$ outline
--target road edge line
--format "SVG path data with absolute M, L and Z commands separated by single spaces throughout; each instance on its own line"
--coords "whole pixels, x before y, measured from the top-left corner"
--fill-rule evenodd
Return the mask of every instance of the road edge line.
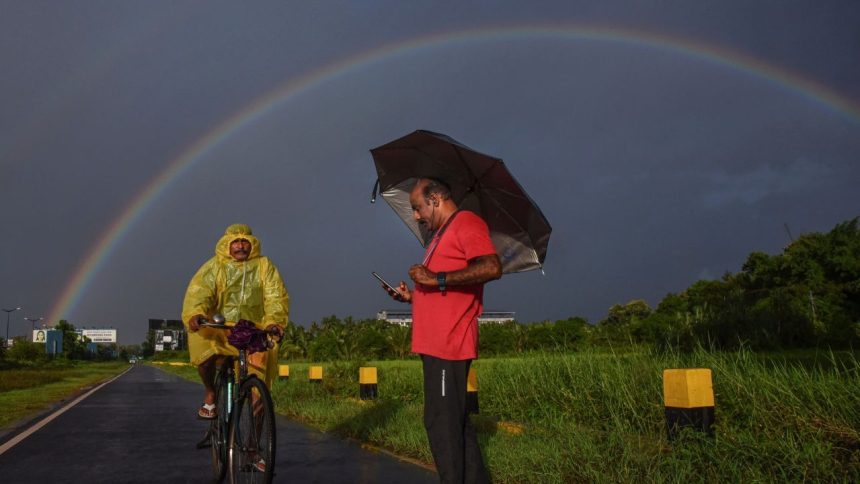
M 410 464 L 415 466 L 438 474 L 438 471 L 435 465 L 426 463 L 417 458 L 405 456 L 384 448 L 350 437 L 346 438 L 346 439 L 358 444 L 363 450 L 383 454 L 402 462 Z
M 11 438 L 0 446 L 0 456 L 22 441 L 49 423 L 60 415 L 65 412 L 103 387 L 121 377 L 134 367 L 129 368 L 109 380 L 102 383 L 74 400 L 66 405 L 47 416 L 35 424 Z

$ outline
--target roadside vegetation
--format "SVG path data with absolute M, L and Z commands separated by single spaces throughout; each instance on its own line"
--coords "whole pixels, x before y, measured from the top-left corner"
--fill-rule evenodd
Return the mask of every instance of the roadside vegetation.
M 93 362 L 89 361 L 77 361 L 58 358 L 53 360 L 41 360 L 36 364 L 24 361 L 0 361 L 0 406 L 3 410 L 0 414 L 0 433 L 17 423 L 39 414 L 95 385 L 116 375 L 128 367 L 128 363 L 124 361 Z M 21 347 L 18 342 L 10 351 L 16 347 Z
M 699 281 L 677 294 L 668 294 L 654 309 L 641 299 L 613 305 L 602 320 L 592 323 L 581 317 L 527 323 L 486 324 L 481 326 L 481 358 L 474 363 L 478 376 L 480 414 L 473 417 L 494 482 L 765 481 L 860 482 L 860 232 L 857 218 L 840 224 L 827 234 L 804 234 L 777 255 L 752 253 L 738 273 L 727 273 L 719 280 Z M 432 462 L 422 422 L 422 381 L 420 361 L 410 354 L 410 329 L 380 321 L 330 316 L 308 326 L 290 325 L 281 348 L 281 362 L 290 365 L 290 379 L 277 381 L 272 390 L 278 411 L 320 429 L 363 441 L 427 463 Z M 689 430 L 672 442 L 666 437 L 661 374 L 667 368 L 711 368 L 717 409 L 714 438 Z M 359 401 L 358 367 L 378 367 L 379 399 Z M 308 367 L 322 364 L 325 376 L 319 385 L 307 382 Z M 195 381 L 199 379 L 192 367 L 163 366 Z M 171 356 L 187 363 L 187 353 Z
M 860 477 L 860 355 L 852 352 L 798 352 L 794 354 L 758 354 L 745 350 L 722 352 L 698 350 L 688 353 L 658 353 L 646 350 L 625 352 L 529 353 L 515 357 L 478 359 L 474 365 L 478 374 L 479 414 L 472 417 L 494 482 L 610 482 L 639 480 L 680 482 L 695 481 L 809 481 L 856 482 Z M 291 378 L 275 382 L 273 394 L 278 412 L 320 429 L 356 439 L 432 464 L 422 421 L 422 391 L 420 362 L 416 359 L 390 361 L 321 363 L 325 373 L 321 384 L 308 383 L 308 362 L 290 363 Z M 662 371 L 667 368 L 712 368 L 716 405 L 715 438 L 690 431 L 674 441 L 667 440 L 663 408 Z M 359 400 L 358 367 L 365 365 L 378 367 L 379 398 L 372 401 Z M 192 367 L 162 366 L 193 380 L 198 380 Z
M 0 409 L 0 434 L 25 421 L 79 394 L 84 390 L 116 375 L 128 367 L 127 357 L 128 349 L 114 345 L 98 345 L 95 352 L 87 351 L 87 340 L 80 340 L 75 333 L 75 326 L 62 319 L 54 328 L 63 332 L 63 355 L 51 356 L 46 353 L 45 344 L 28 341 L 24 338 L 16 338 L 8 349 L 0 345 Z

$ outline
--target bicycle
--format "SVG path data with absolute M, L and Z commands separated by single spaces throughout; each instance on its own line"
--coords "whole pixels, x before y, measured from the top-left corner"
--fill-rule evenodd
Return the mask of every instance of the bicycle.
M 197 448 L 210 447 L 215 482 L 222 482 L 228 468 L 231 483 L 271 483 L 274 473 L 276 438 L 273 402 L 268 388 L 256 375 L 248 374 L 248 359 L 250 343 L 231 342 L 240 351 L 238 356 L 223 356 L 215 378 L 215 403 L 218 410 L 217 417 L 211 421 L 207 436 Z M 244 325 L 243 330 L 251 335 L 249 339 L 265 337 L 265 347 L 270 348 L 273 344 L 270 338 L 275 332 L 256 329 L 251 322 L 249 327 Z M 217 314 L 211 322 L 202 318 L 199 323 L 201 328 L 232 330 L 236 327 L 224 324 L 224 318 Z

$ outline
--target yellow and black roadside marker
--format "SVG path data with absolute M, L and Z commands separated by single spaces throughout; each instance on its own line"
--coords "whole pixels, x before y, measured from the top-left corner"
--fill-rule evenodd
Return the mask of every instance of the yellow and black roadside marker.
M 360 400 L 374 399 L 378 397 L 378 392 L 377 367 L 359 367 Z
M 478 394 L 478 388 L 477 377 L 475 368 L 470 368 L 467 378 L 466 409 L 468 413 L 477 414 L 479 413 Z
M 279 379 L 289 379 L 289 365 L 279 365 Z
M 682 428 L 689 427 L 699 430 L 713 437 L 714 410 L 715 406 L 712 379 L 712 373 L 710 369 L 666 369 L 663 373 L 663 378 L 665 413 L 669 440 L 674 439 Z
M 312 383 L 321 383 L 323 376 L 323 366 L 310 366 L 309 369 L 309 381 Z

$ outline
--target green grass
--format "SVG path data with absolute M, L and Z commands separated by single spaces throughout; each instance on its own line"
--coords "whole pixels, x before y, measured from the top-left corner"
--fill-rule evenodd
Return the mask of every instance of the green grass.
M 855 353 L 754 354 L 749 352 L 719 353 L 700 351 L 689 355 L 637 353 L 536 354 L 517 358 L 480 359 L 475 362 L 479 383 L 480 415 L 474 416 L 484 454 L 494 482 L 608 482 L 641 480 L 651 482 L 724 481 L 857 482 L 860 477 L 860 361 Z M 422 423 L 421 369 L 419 360 L 368 362 L 378 368 L 380 398 L 372 403 L 358 400 L 358 363 L 323 363 L 325 373 L 322 385 L 307 382 L 308 363 L 290 363 L 291 379 L 276 382 L 272 391 L 278 411 L 326 431 L 352 437 L 428 463 L 432 461 Z M 716 407 L 715 438 L 687 432 L 673 442 L 666 439 L 662 389 L 662 371 L 667 368 L 709 368 L 713 370 Z M 198 378 L 190 368 L 181 370 L 192 379 Z
M 127 362 L 65 363 L 47 363 L 37 366 L 5 367 L 0 371 L 0 406 L 3 410 L 0 414 L 0 430 L 24 419 L 34 416 L 50 407 L 57 402 L 67 399 L 84 389 L 116 375 L 128 367 Z

